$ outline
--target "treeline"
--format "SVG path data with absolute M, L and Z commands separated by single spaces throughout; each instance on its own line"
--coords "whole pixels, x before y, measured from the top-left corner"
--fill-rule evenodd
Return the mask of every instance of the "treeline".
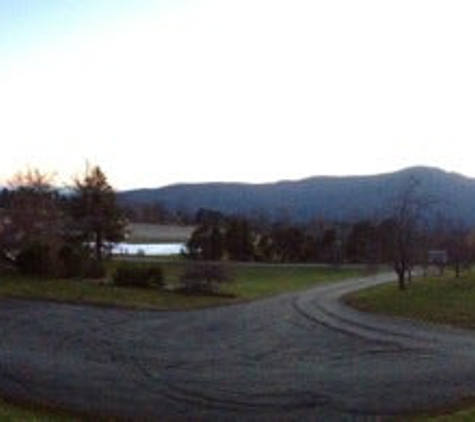
M 189 256 L 195 259 L 212 260 L 229 260 L 286 263 L 313 262 L 338 263 L 346 262 L 363 263 L 374 263 L 387 262 L 391 256 L 390 241 L 392 226 L 389 220 L 376 224 L 366 220 L 354 224 L 348 223 L 334 223 L 319 221 L 302 224 L 281 221 L 271 222 L 263 218 L 255 219 L 239 216 L 227 216 L 216 211 L 202 210 L 196 216 L 197 227 L 187 245 Z
M 173 210 L 167 207 L 162 202 L 142 203 L 137 203 L 124 202 L 121 205 L 127 219 L 131 222 L 155 224 L 165 224 L 188 225 L 194 224 L 195 220 L 195 216 L 191 213 L 183 209 Z
M 451 225 L 446 222 L 428 227 L 409 226 L 406 221 L 396 216 L 389 216 L 380 220 L 365 220 L 354 222 L 335 222 L 315 221 L 303 224 L 282 221 L 272 222 L 262 218 L 254 219 L 247 217 L 225 215 L 219 212 L 202 209 L 196 216 L 197 227 L 187 245 L 189 258 L 204 260 L 230 260 L 281 263 L 328 263 L 339 264 L 343 263 L 405 265 L 404 271 L 409 271 L 411 266 L 429 264 L 429 249 L 443 250 L 448 256 L 444 262 L 432 264 L 453 265 L 460 269 L 469 265 L 475 256 L 475 239 L 470 230 L 464 227 Z
M 87 169 L 83 177 L 77 178 L 67 189 L 59 190 L 53 186 L 51 177 L 37 170 L 29 170 L 23 173 L 18 173 L 9 183 L 9 188 L 2 191 L 0 197 L 0 245 L 2 266 L 16 269 L 26 274 L 43 277 L 101 277 L 104 272 L 103 260 L 107 255 L 110 243 L 122 240 L 124 236 L 126 223 L 123 212 L 116 202 L 116 195 L 102 170 L 98 166 Z

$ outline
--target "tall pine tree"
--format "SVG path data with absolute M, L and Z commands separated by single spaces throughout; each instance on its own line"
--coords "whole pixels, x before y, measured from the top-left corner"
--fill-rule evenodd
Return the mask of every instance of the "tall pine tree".
M 82 179 L 76 179 L 72 201 L 72 214 L 74 227 L 77 234 L 81 241 L 89 243 L 93 246 L 94 256 L 97 261 L 102 261 L 105 251 L 110 243 L 122 241 L 124 237 L 126 222 L 122 211 L 118 205 L 115 192 L 107 180 L 106 176 L 97 165 L 87 169 L 85 174 Z

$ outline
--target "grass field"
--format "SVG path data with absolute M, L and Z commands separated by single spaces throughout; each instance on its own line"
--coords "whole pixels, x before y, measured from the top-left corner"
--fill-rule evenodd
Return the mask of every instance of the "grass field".
M 357 292 L 346 297 L 345 302 L 358 309 L 367 311 L 423 320 L 431 322 L 452 325 L 467 328 L 475 329 L 475 274 L 467 274 L 457 280 L 451 275 L 420 278 L 415 280 L 406 291 L 399 291 L 395 283 L 383 285 Z
M 80 418 L 71 416 L 61 412 L 34 407 L 21 407 L 21 406 L 12 404 L 0 399 L 0 421 L 25 422 L 62 422 L 77 421 L 81 420 Z
M 471 408 L 457 411 L 451 413 L 447 411 L 447 414 L 443 414 L 435 416 L 424 416 L 416 417 L 409 419 L 409 421 L 418 422 L 467 422 L 475 420 L 475 408 Z
M 175 310 L 187 309 L 228 304 L 246 300 L 250 300 L 281 293 L 308 288 L 318 283 L 355 276 L 361 274 L 361 270 L 349 269 L 338 269 L 312 266 L 232 264 L 228 267 L 234 282 L 224 287 L 223 292 L 229 296 L 189 296 L 167 290 L 114 287 L 107 282 L 100 283 L 94 282 L 67 280 L 34 280 L 27 278 L 15 276 L 4 277 L 0 283 L 0 297 L 14 297 L 47 299 L 77 303 L 87 303 L 148 309 Z M 168 261 L 160 261 L 159 265 L 163 268 L 166 284 L 173 287 L 177 285 L 184 266 L 183 262 L 178 259 Z M 117 263 L 113 262 L 111 272 Z M 145 265 L 145 263 L 137 263 L 132 265 Z
M 127 242 L 132 243 L 184 243 L 189 240 L 194 229 L 195 228 L 192 226 L 164 225 L 156 224 L 133 223 L 128 226 L 128 233 Z

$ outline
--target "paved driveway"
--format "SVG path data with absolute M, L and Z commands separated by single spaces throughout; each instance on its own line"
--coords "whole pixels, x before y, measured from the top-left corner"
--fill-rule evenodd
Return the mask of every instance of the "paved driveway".
M 355 280 L 319 287 L 305 293 L 286 295 L 245 304 L 190 312 L 136 312 L 33 301 L 5 300 L 0 302 L 0 394 L 14 398 L 56 404 L 68 409 L 127 417 L 163 419 L 278 420 L 366 420 L 378 415 L 402 414 L 452 403 L 475 393 L 475 336 L 470 332 L 438 328 L 359 313 L 342 306 L 337 299 L 343 293 L 367 285 L 382 282 L 393 276 L 383 275 L 367 279 Z

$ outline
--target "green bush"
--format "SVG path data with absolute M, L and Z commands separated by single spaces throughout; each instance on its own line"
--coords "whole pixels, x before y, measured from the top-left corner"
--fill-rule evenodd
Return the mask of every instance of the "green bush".
M 156 265 L 141 266 L 126 264 L 121 264 L 115 271 L 113 275 L 113 281 L 114 285 L 124 287 L 139 287 L 143 288 L 156 287 L 163 287 L 164 283 L 163 271 L 161 267 Z
M 205 262 L 201 262 L 199 263 L 191 263 L 187 265 L 180 279 L 182 285 L 181 290 L 186 293 L 193 294 L 214 294 L 219 293 L 221 285 L 232 281 L 228 268 L 222 264 Z

